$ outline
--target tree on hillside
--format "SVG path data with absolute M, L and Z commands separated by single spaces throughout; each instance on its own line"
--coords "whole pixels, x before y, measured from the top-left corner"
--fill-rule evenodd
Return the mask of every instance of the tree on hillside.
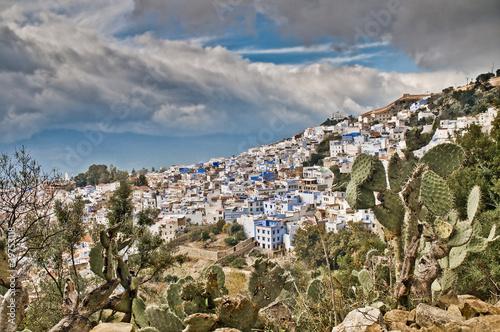
M 139 186 L 148 186 L 147 178 L 146 178 L 144 174 L 140 174 L 136 180 L 134 181 L 134 185 Z
M 493 73 L 484 73 L 477 76 L 476 81 L 479 83 L 485 83 L 489 81 L 489 79 L 490 79 L 495 76 Z
M 115 225 L 119 223 L 124 223 L 131 222 L 132 218 L 133 206 L 132 201 L 130 197 L 132 192 L 131 186 L 125 182 L 121 182 L 119 187 L 113 194 L 109 201 L 108 211 L 107 217 L 111 226 Z
M 100 230 L 99 235 L 94 237 L 97 245 L 91 250 L 89 263 L 93 272 L 105 282 L 93 290 L 82 300 L 76 293 L 73 279 L 67 277 L 63 300 L 63 317 L 49 332 L 86 332 L 90 330 L 92 317 L 94 313 L 100 312 L 100 318 L 104 309 L 111 309 L 114 313 L 119 312 L 123 314 L 122 322 L 130 322 L 134 320 L 136 324 L 146 326 L 139 321 L 140 317 L 134 316 L 134 307 L 139 306 L 143 308 L 145 304 L 139 294 L 144 284 L 158 277 L 163 271 L 174 264 L 183 262 L 183 256 L 175 255 L 175 243 L 165 243 L 158 234 L 154 234 L 149 230 L 149 226 L 157 216 L 156 211 L 139 216 L 142 225 L 133 226 L 133 208 L 131 200 L 131 187 L 124 181 L 114 193 L 110 200 L 108 217 L 110 228 Z M 123 289 L 116 291 L 118 284 Z M 67 326 L 72 326 L 68 331 Z
M 2 306 L 7 303 L 15 302 L 16 315 L 14 324 L 8 322 L 9 318 L 5 310 L 0 318 L 0 326 L 6 327 L 6 331 L 15 330 L 25 315 L 25 306 L 29 303 L 27 291 L 22 282 L 34 262 L 32 254 L 38 250 L 47 246 L 47 241 L 58 232 L 52 228 L 49 218 L 51 214 L 51 206 L 55 192 L 52 188 L 56 178 L 55 173 L 45 173 L 38 164 L 23 147 L 11 156 L 2 153 L 0 161 L 0 286 L 14 290 L 9 290 L 3 299 Z

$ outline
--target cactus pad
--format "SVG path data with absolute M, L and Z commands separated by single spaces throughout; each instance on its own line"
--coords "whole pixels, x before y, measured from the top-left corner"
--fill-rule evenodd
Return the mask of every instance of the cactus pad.
M 428 165 L 430 169 L 440 176 L 445 177 L 452 173 L 461 166 L 464 160 L 465 154 L 463 148 L 455 144 L 448 143 L 444 143 L 436 146 L 426 152 L 423 156 L 419 161 L 419 163 L 424 163 Z
M 363 187 L 357 186 L 355 182 L 351 181 L 348 185 L 346 189 L 346 199 L 348 203 L 352 209 L 369 209 L 375 205 L 375 198 L 373 192 Z
M 179 318 L 184 319 L 186 315 L 185 314 L 183 308 L 183 301 L 180 296 L 181 286 L 181 279 L 176 283 L 170 284 L 167 289 L 167 292 L 166 297 L 168 306 L 172 312 L 176 314 Z
M 424 172 L 422 177 L 420 193 L 423 204 L 429 209 L 429 211 L 438 216 L 442 216 L 448 213 L 452 206 L 452 198 L 449 187 L 445 181 L 438 175 L 434 172 L 430 170 Z
M 149 324 L 145 314 L 146 306 L 144 302 L 140 297 L 137 297 L 133 299 L 132 306 L 132 315 L 134 319 L 134 322 L 140 327 L 147 327 Z
M 321 301 L 324 297 L 326 294 L 326 290 L 324 284 L 321 280 L 317 279 L 313 279 L 309 284 L 307 290 L 307 295 L 312 301 L 317 302 Z
M 146 308 L 145 313 L 151 325 L 151 326 L 155 328 L 161 332 L 175 332 L 182 331 L 185 327 L 182 321 L 175 315 L 166 308 L 154 305 Z
M 487 241 L 490 242 L 496 241 L 500 236 L 495 237 L 496 231 L 496 224 L 494 224 L 490 230 L 489 237 L 488 235 Z
M 458 213 L 454 210 L 453 210 L 449 212 L 446 219 L 447 219 L 447 221 L 450 225 L 455 226 L 459 220 L 458 217 Z
M 469 222 L 473 223 L 472 222 L 478 210 L 479 206 L 480 198 L 481 194 L 479 186 L 475 186 L 471 191 L 468 198 L 467 209 L 467 215 Z
M 463 261 L 464 261 L 466 257 L 468 252 L 467 247 L 467 245 L 462 245 L 464 246 L 454 247 L 450 250 L 449 257 L 449 261 L 450 269 L 454 269 L 461 265 Z
M 396 152 L 392 157 L 389 162 L 388 171 L 388 178 L 391 190 L 397 192 L 401 191 L 401 190 L 410 177 L 415 167 L 416 163 L 415 159 L 406 160 L 402 160 Z
M 362 186 L 372 191 L 382 191 L 387 189 L 387 185 L 385 168 L 380 160 L 376 157 L 372 157 L 373 161 L 372 162 L 372 170 L 370 176 L 366 182 Z
M 443 257 L 444 258 L 438 260 L 438 262 L 441 268 L 443 269 L 447 269 L 449 266 L 449 258 L 450 257 L 447 256 Z
M 205 272 L 205 292 L 213 299 L 220 297 L 227 294 L 227 290 L 225 287 L 225 275 L 223 269 L 218 265 L 211 265 Z
M 358 155 L 355 160 L 352 167 L 351 174 L 351 182 L 353 182 L 358 186 L 362 184 L 371 176 L 374 159 L 370 155 L 362 153 L 362 154 Z
M 412 151 L 417 150 L 429 144 L 432 139 L 437 128 L 438 122 L 435 118 L 432 126 L 432 130 L 426 133 L 422 133 L 423 131 L 423 127 L 416 127 L 409 130 L 405 133 L 405 139 L 407 150 Z
M 372 278 L 368 270 L 364 269 L 362 269 L 362 270 L 358 272 L 358 279 L 364 290 L 367 291 L 373 290 L 374 285 L 373 284 Z
M 392 233 L 397 235 L 400 234 L 402 225 L 403 225 L 405 212 L 402 200 L 397 193 L 390 191 L 378 193 L 378 199 L 383 203 L 373 207 L 374 214 L 379 222 Z
M 446 292 L 453 287 L 454 284 L 458 278 L 457 273 L 453 270 L 449 269 L 445 269 L 441 278 L 440 282 L 443 292 Z
M 434 229 L 434 233 L 440 238 L 445 240 L 449 238 L 453 231 L 453 226 L 447 222 L 439 219 L 435 221 L 433 229 Z
M 222 326 L 234 328 L 244 331 L 250 331 L 257 321 L 258 315 L 258 310 L 251 301 L 244 297 L 239 299 L 235 299 L 225 296 L 224 295 L 218 309 L 218 321 Z
M 377 256 L 381 256 L 381 253 L 376 249 L 370 249 L 366 254 L 365 262 L 365 266 L 371 262 L 372 257 Z
M 89 260 L 91 271 L 95 273 L 95 274 L 103 279 L 106 279 L 103 270 L 104 263 L 102 255 L 102 251 L 103 247 L 99 241 L 90 251 L 89 258 Z
M 478 253 L 482 252 L 486 249 L 488 245 L 488 241 L 484 238 L 479 236 L 473 235 L 470 240 L 468 244 L 467 250 L 472 253 Z
M 469 240 L 472 234 L 473 229 L 470 223 L 466 221 L 462 221 L 464 222 L 459 222 L 455 225 L 453 234 L 452 235 L 448 241 L 448 245 L 451 247 L 456 247 L 461 246 L 467 243 Z
M 248 290 L 251 296 L 254 305 L 259 309 L 265 307 L 276 299 L 280 294 L 284 287 L 287 280 L 284 270 L 278 265 L 272 265 L 272 263 L 266 260 L 258 259 L 254 262 L 254 271 L 251 273 L 248 284 Z

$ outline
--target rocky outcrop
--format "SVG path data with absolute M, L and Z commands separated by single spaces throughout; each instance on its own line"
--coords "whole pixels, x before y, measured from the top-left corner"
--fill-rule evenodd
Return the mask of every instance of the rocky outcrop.
M 379 309 L 368 306 L 367 307 L 354 310 L 349 313 L 341 324 L 333 328 L 331 332 L 361 332 L 376 331 L 376 325 L 382 321 L 382 314 Z
M 419 326 L 429 328 L 435 326 L 442 328 L 447 324 L 452 322 L 456 322 L 460 323 L 465 321 L 464 317 L 458 315 L 454 313 L 435 307 L 422 303 L 417 306 L 416 311 L 416 322 Z
M 102 323 L 91 330 L 90 332 L 136 332 L 136 330 L 132 324 L 124 323 Z

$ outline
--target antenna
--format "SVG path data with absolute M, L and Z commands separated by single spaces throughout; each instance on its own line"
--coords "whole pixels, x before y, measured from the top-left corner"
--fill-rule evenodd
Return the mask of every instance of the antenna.
M 468 85 L 469 76 L 468 78 L 467 76 L 465 77 L 467 81 L 467 84 L 465 85 Z

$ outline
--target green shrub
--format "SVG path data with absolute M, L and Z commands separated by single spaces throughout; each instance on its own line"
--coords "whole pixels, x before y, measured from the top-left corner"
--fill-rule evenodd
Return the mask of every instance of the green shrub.
M 236 239 L 232 237 L 227 237 L 229 238 L 224 239 L 224 242 L 229 245 L 231 246 L 235 246 L 238 242 L 238 240 L 236 240 Z
M 242 241 L 246 239 L 246 236 L 243 230 L 240 230 L 234 234 L 234 238 L 239 241 Z
M 203 233 L 199 230 L 196 230 L 189 233 L 188 234 L 188 239 L 192 242 L 199 241 L 201 238 L 201 233 Z
M 202 241 L 206 241 L 210 239 L 210 234 L 209 232 L 205 230 L 205 231 L 202 232 L 201 237 Z
M 230 227 L 230 234 L 233 235 L 239 231 L 243 229 L 243 227 L 239 224 L 237 223 L 233 223 Z
M 226 223 L 224 219 L 219 219 L 216 224 L 215 226 L 220 234 L 223 230 L 223 226 L 224 227 Z
M 243 268 L 241 267 L 246 266 L 246 260 L 244 258 L 240 257 L 237 257 L 230 262 L 230 266 L 234 268 Z

